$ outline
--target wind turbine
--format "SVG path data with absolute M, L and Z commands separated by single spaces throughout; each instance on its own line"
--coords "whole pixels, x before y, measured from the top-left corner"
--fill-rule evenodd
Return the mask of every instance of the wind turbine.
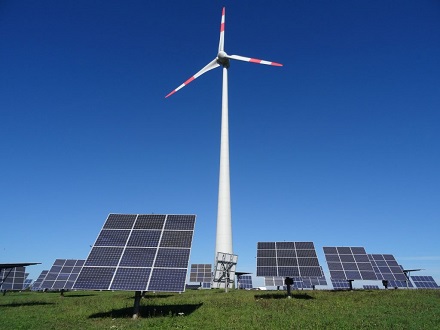
M 216 243 L 215 257 L 220 252 L 231 254 L 233 253 L 232 246 L 231 204 L 230 197 L 230 178 L 229 155 L 229 140 L 228 117 L 228 69 L 230 65 L 230 59 L 260 64 L 276 66 L 282 66 L 282 64 L 263 60 L 235 55 L 228 55 L 224 50 L 225 9 L 223 6 L 220 30 L 220 36 L 217 56 L 202 69 L 178 87 L 168 94 L 165 98 L 170 96 L 184 87 L 203 74 L 220 66 L 223 68 L 222 97 L 221 137 L 220 163 L 219 182 L 218 205 Z

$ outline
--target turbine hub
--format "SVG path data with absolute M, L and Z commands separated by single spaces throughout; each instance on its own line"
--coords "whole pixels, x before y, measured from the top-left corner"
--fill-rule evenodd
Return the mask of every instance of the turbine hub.
M 220 51 L 217 56 L 217 63 L 222 66 L 228 68 L 229 68 L 229 64 L 230 66 L 229 60 L 227 56 L 227 53 L 223 51 Z
M 225 57 L 227 56 L 226 52 L 222 51 L 221 50 L 218 54 L 218 58 L 221 59 L 227 58 Z

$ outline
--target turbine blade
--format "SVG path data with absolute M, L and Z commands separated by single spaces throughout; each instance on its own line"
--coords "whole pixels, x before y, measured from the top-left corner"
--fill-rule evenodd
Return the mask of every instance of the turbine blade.
M 218 62 L 217 64 L 217 59 L 214 59 L 203 68 L 190 78 L 187 80 L 182 84 L 167 95 L 164 97 L 166 98 L 170 96 L 179 90 L 184 87 L 197 78 L 208 71 L 209 71 L 219 66 Z
M 223 7 L 222 11 L 222 15 L 220 29 L 220 36 L 219 43 L 218 52 L 223 51 L 224 51 L 224 37 L 225 19 L 225 7 Z
M 283 66 L 283 65 L 279 63 L 262 60 L 254 58 L 250 58 L 237 55 L 227 55 L 227 58 L 237 60 L 254 63 L 261 64 L 276 66 Z

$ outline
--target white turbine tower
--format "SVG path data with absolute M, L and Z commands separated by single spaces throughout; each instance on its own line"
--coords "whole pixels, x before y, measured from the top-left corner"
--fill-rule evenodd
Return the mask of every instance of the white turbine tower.
M 222 100 L 221 140 L 220 161 L 219 186 L 218 201 L 217 228 L 215 257 L 220 252 L 232 254 L 232 236 L 231 213 L 230 188 L 229 146 L 228 111 L 228 70 L 230 63 L 230 59 L 261 64 L 276 66 L 283 66 L 278 63 L 235 55 L 228 55 L 224 50 L 225 7 L 223 8 L 220 29 L 220 37 L 217 56 L 209 63 L 197 73 L 167 95 L 166 98 L 178 91 L 200 76 L 208 71 L 221 66 L 223 67 Z

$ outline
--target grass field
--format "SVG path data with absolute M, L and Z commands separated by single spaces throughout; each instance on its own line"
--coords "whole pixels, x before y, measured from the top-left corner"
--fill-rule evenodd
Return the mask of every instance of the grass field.
M 292 299 L 286 299 L 285 293 L 274 291 L 254 291 L 234 290 L 227 293 L 220 290 L 190 290 L 180 294 L 158 294 L 148 293 L 141 303 L 140 317 L 136 320 L 132 319 L 134 292 L 101 292 L 89 291 L 67 292 L 63 298 L 59 293 L 23 292 L 9 292 L 4 296 L 0 296 L 0 329 L 133 329 L 148 328 L 171 329 L 356 329 L 440 329 L 440 290 L 393 290 L 317 291 L 292 291 Z

